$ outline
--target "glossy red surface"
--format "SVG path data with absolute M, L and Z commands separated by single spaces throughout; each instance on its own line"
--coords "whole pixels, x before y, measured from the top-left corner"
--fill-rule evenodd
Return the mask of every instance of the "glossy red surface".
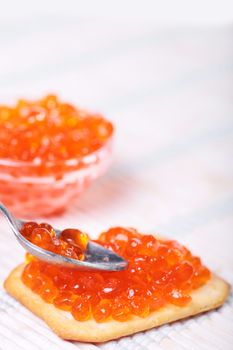
M 88 112 L 61 101 L 55 95 L 49 95 L 42 99 L 34 101 L 19 100 L 14 107 L 0 105 L 0 199 L 15 215 L 27 217 L 56 214 L 61 212 L 76 199 L 79 194 L 88 186 L 91 181 L 103 173 L 108 166 L 110 161 L 113 130 L 113 125 L 105 119 L 100 114 Z
M 151 235 L 143 235 L 132 229 L 118 227 L 101 234 L 97 242 L 123 256 L 129 263 L 127 270 L 118 272 L 83 272 L 73 269 L 48 264 L 29 257 L 28 263 L 23 272 L 22 279 L 27 286 L 40 295 L 45 301 L 53 303 L 57 307 L 71 312 L 74 318 L 80 321 L 84 321 L 93 318 L 98 322 L 104 322 L 112 319 L 122 322 L 129 320 L 133 316 L 146 317 L 152 312 L 161 308 L 169 303 L 182 307 L 191 301 L 191 292 L 205 284 L 211 276 L 210 271 L 203 265 L 198 257 L 193 256 L 189 250 L 175 241 L 157 239 Z

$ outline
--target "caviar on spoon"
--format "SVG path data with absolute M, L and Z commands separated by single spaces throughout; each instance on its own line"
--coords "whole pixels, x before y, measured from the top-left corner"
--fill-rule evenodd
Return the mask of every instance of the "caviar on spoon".
M 50 225 L 45 223 L 39 224 L 32 222 L 25 222 L 14 217 L 11 214 L 5 206 L 0 203 L 0 210 L 4 215 L 17 239 L 22 246 L 32 255 L 43 261 L 55 264 L 58 264 L 69 267 L 73 267 L 80 270 L 96 270 L 115 271 L 124 270 L 128 265 L 127 261 L 115 253 L 90 240 L 89 239 L 88 235 L 76 229 L 56 230 Z

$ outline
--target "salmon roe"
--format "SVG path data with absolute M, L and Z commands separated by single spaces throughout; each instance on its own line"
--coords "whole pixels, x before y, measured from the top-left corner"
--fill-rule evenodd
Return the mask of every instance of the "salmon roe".
M 93 180 L 105 172 L 110 163 L 112 150 L 113 125 L 100 114 L 89 112 L 62 101 L 54 95 L 49 95 L 41 99 L 33 101 L 19 100 L 14 106 L 0 105 L 0 199 L 16 216 L 25 217 L 45 216 L 60 213 L 65 210 L 67 206 L 77 199 L 78 195 L 86 189 Z
M 23 236 L 32 243 L 42 248 L 50 251 L 60 255 L 79 260 L 83 260 L 85 256 L 84 254 L 88 244 L 89 238 L 87 234 L 76 229 L 66 229 L 61 232 L 59 238 L 55 236 L 55 231 L 51 225 L 44 223 L 38 224 L 34 222 L 27 222 L 21 227 L 20 231 Z
M 59 309 L 70 312 L 77 321 L 85 321 L 92 318 L 97 322 L 104 322 L 112 319 L 120 322 L 124 322 L 135 316 L 142 317 L 147 317 L 150 313 L 159 309 L 170 303 L 182 307 L 191 301 L 191 292 L 205 284 L 210 278 L 210 272 L 201 262 L 200 258 L 193 256 L 189 250 L 175 241 L 171 240 L 160 240 L 151 235 L 144 235 L 139 233 L 134 229 L 115 227 L 101 234 L 96 242 L 116 252 L 128 260 L 129 264 L 126 270 L 117 272 L 79 271 L 73 268 L 61 267 L 43 262 L 29 256 L 27 260 L 27 264 L 22 274 L 22 280 L 26 286 L 38 294 L 47 302 L 52 303 Z
M 31 162 L 37 165 L 41 165 L 41 171 L 47 171 L 46 167 L 52 163 L 57 163 L 78 158 L 91 153 L 99 149 L 109 138 L 112 134 L 113 130 L 112 124 L 104 119 L 101 115 L 89 112 L 76 108 L 70 104 L 62 102 L 54 95 L 49 95 L 42 99 L 34 101 L 19 100 L 16 105 L 12 107 L 6 106 L 0 106 L 0 158 L 18 161 Z

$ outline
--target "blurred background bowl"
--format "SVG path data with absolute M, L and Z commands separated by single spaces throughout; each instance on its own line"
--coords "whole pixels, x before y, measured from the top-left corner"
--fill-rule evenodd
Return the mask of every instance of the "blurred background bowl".
M 111 161 L 112 147 L 112 136 L 103 146 L 96 151 L 77 159 L 68 160 L 62 164 L 53 164 L 48 170 L 48 175 L 39 176 L 40 170 L 40 166 L 30 162 L 13 161 L 5 159 L 0 159 L 0 201 L 4 203 L 14 215 L 20 217 L 31 218 L 39 216 L 48 216 L 54 214 L 58 214 L 62 212 L 74 202 L 79 194 L 85 190 L 92 181 L 104 173 Z

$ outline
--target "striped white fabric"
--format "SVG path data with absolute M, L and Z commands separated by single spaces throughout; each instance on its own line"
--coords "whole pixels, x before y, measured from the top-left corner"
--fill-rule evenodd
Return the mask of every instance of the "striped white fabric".
M 9 101 L 17 97 L 39 96 L 51 91 L 79 105 L 102 112 L 114 122 L 116 129 L 114 162 L 108 173 L 90 187 L 63 216 L 51 218 L 51 222 L 58 227 L 76 226 L 89 232 L 94 237 L 102 230 L 115 225 L 135 226 L 145 232 L 158 232 L 178 239 L 186 244 L 212 268 L 232 283 L 233 279 L 232 231 L 233 223 L 233 153 L 233 105 L 232 101 L 233 81 L 233 27 L 196 28 L 192 27 L 159 28 L 150 24 L 86 20 L 78 21 L 71 15 L 57 16 L 48 15 L 10 22 L 2 21 L 0 25 L 0 102 Z M 1 220 L 0 248 L 0 350 L 72 349 L 93 350 L 102 349 L 107 350 L 206 349 L 233 349 L 233 297 L 220 309 L 188 320 L 165 326 L 129 337 L 99 345 L 84 344 L 62 341 L 47 328 L 45 324 L 4 292 L 2 282 L 12 268 L 23 259 L 23 250 L 18 246 L 6 224 Z

